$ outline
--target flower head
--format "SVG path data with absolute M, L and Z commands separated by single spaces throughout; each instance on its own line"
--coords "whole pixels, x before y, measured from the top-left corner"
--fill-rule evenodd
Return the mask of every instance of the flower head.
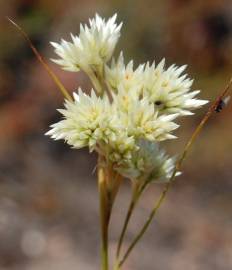
M 175 167 L 175 158 L 170 158 L 166 155 L 164 151 L 160 150 L 158 143 L 151 142 L 144 140 L 139 140 L 137 150 L 132 152 L 130 160 L 122 162 L 116 169 L 120 173 L 126 177 L 133 180 L 149 182 L 165 182 L 169 180 L 172 174 Z
M 106 76 L 106 81 L 108 86 L 112 91 L 117 92 L 117 91 L 120 86 L 127 90 L 128 91 L 134 92 L 141 89 L 143 80 L 143 73 L 144 65 L 139 65 L 134 71 L 133 64 L 133 60 L 132 60 L 126 65 L 124 64 L 124 60 L 123 53 L 121 52 L 117 60 L 113 59 L 110 67 L 106 66 L 105 71 Z
M 198 108 L 207 103 L 209 101 L 193 98 L 201 91 L 190 91 L 193 81 L 188 78 L 187 79 L 187 75 L 181 75 L 187 66 L 178 67 L 174 65 L 170 66 L 166 71 L 164 68 L 165 62 L 163 59 L 156 67 L 154 63 L 151 65 L 147 63 L 144 71 L 144 75 L 143 96 L 148 97 L 151 102 L 153 102 L 156 107 L 162 114 L 177 113 L 181 115 L 192 115 L 191 110 Z
M 139 99 L 141 98 L 134 92 L 128 92 L 123 88 L 119 86 L 118 93 L 113 95 L 113 107 L 114 111 L 118 116 L 118 122 L 121 124 L 122 128 L 126 129 L 129 135 L 137 139 L 142 138 L 152 141 L 163 141 L 163 140 L 175 138 L 176 137 L 169 133 L 179 127 L 172 121 L 178 116 L 177 114 L 167 115 L 159 115 L 153 104 L 146 98 Z
M 106 141 L 113 136 L 113 121 L 109 118 L 110 112 L 109 114 L 110 107 L 108 98 L 106 96 L 103 98 L 97 97 L 93 89 L 91 92 L 91 96 L 84 94 L 80 88 L 77 95 L 74 92 L 74 102 L 66 101 L 65 105 L 65 109 L 58 110 L 64 117 L 64 119 L 57 123 L 51 125 L 52 129 L 45 134 L 51 136 L 54 140 L 64 139 L 67 143 L 75 148 L 81 148 L 87 146 L 92 150 L 95 148 L 98 141 Z
M 153 64 L 141 64 L 135 69 L 131 60 L 126 66 L 122 52 L 117 60 L 113 59 L 111 65 L 106 65 L 112 55 L 120 34 L 121 25 L 116 25 L 116 14 L 107 21 L 96 14 L 94 19 L 89 20 L 89 25 L 81 25 L 79 36 L 71 35 L 72 42 L 62 40 L 61 44 L 52 43 L 60 59 L 53 60 L 65 69 L 72 71 L 77 71 L 81 69 L 89 76 L 95 88 L 90 95 L 84 94 L 80 88 L 78 94 L 74 94 L 74 101 L 65 101 L 65 108 L 58 111 L 64 116 L 61 121 L 52 125 L 50 131 L 46 133 L 56 140 L 62 139 L 75 148 L 89 147 L 90 151 L 95 150 L 120 174 L 131 179 L 148 182 L 155 181 L 168 181 L 174 169 L 174 159 L 167 156 L 164 151 L 160 150 L 158 143 L 175 137 L 172 133 L 178 126 L 174 121 L 178 116 L 191 114 L 192 110 L 204 105 L 207 101 L 194 98 L 200 91 L 191 91 L 192 81 L 187 76 L 182 74 L 186 66 L 178 67 L 173 65 L 166 69 L 164 60 L 157 65 Z
M 116 14 L 107 21 L 96 14 L 95 18 L 89 20 L 89 26 L 80 24 L 80 32 L 79 36 L 71 35 L 72 42 L 61 40 L 61 44 L 53 42 L 51 43 L 55 49 L 56 54 L 61 58 L 59 59 L 52 60 L 56 63 L 62 66 L 66 70 L 73 71 L 77 71 L 81 69 L 87 73 L 91 70 L 96 71 L 101 70 L 103 66 L 112 56 L 115 47 L 118 40 L 120 36 L 120 31 L 122 24 L 118 25 L 115 23 L 117 15 Z
M 165 70 L 165 62 L 163 59 L 156 67 L 155 63 L 151 64 L 147 63 L 146 65 L 142 64 L 136 69 L 133 68 L 133 61 L 131 61 L 125 66 L 124 61 L 123 54 L 121 53 L 117 61 L 113 59 L 110 67 L 106 66 L 105 70 L 106 78 L 106 82 L 110 90 L 117 93 L 122 86 L 127 92 L 131 92 L 131 95 L 138 95 L 140 98 L 145 97 L 152 103 L 160 114 L 167 114 L 192 115 L 191 111 L 200 107 L 209 101 L 196 99 L 195 96 L 200 92 L 199 90 L 190 92 L 193 81 L 186 77 L 188 75 L 181 75 L 187 66 L 178 67 L 174 65 Z

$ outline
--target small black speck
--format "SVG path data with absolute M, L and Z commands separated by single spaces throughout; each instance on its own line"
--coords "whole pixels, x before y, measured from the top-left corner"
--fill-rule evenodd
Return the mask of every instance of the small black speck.
M 162 101 L 159 101 L 159 100 L 155 102 L 155 105 L 160 106 L 162 103 Z

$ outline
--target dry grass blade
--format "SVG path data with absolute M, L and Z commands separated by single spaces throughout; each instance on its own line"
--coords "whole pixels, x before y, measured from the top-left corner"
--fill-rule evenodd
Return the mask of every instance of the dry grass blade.
M 182 164 L 186 157 L 192 145 L 193 144 L 200 133 L 202 129 L 211 116 L 216 110 L 218 106 L 229 91 L 231 87 L 232 83 L 232 77 L 229 82 L 223 91 L 222 91 L 211 105 L 204 116 L 201 121 L 192 134 L 185 147 L 184 148 L 183 152 L 177 162 L 174 170 L 169 182 L 167 183 L 162 192 L 158 200 L 159 201 L 156 201 L 154 206 L 147 220 L 144 225 L 140 231 L 134 239 L 129 247 L 125 253 L 122 259 L 119 264 L 119 269 L 123 264 L 126 260 L 135 246 L 142 237 L 146 231 L 155 216 L 156 213 L 160 207 L 166 196 L 176 175 L 177 171 L 181 169 Z
M 57 76 L 55 74 L 48 65 L 45 60 L 40 54 L 33 44 L 28 36 L 22 28 L 16 23 L 12 20 L 10 18 L 6 17 L 9 22 L 15 27 L 24 38 L 27 42 L 34 53 L 39 62 L 41 63 L 48 73 L 63 95 L 66 99 L 71 101 L 72 99 L 71 95 L 68 92 Z

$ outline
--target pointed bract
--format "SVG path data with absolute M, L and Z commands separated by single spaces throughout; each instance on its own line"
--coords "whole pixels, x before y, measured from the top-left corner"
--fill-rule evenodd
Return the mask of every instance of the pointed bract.
M 51 59 L 56 63 L 62 66 L 66 70 L 75 72 L 80 70 L 80 69 L 88 73 L 90 70 L 94 72 L 101 70 L 104 64 L 111 58 L 118 40 L 120 36 L 120 31 L 122 24 L 116 25 L 116 19 L 117 15 L 116 14 L 107 21 L 96 14 L 95 18 L 89 20 L 89 25 L 80 25 L 80 32 L 79 36 L 71 34 L 71 41 L 66 41 L 62 39 L 60 43 L 51 42 L 51 44 L 54 48 L 56 53 L 59 57 L 59 59 Z
M 57 140 L 63 140 L 74 148 L 88 147 L 90 151 L 96 150 L 109 164 L 123 176 L 137 181 L 154 182 L 167 182 L 174 169 L 175 159 L 168 157 L 163 150 L 160 150 L 159 142 L 176 138 L 172 132 L 179 127 L 175 122 L 178 117 L 184 115 L 191 115 L 193 110 L 202 106 L 208 102 L 196 98 L 200 91 L 191 91 L 193 81 L 183 74 L 186 66 L 179 67 L 172 65 L 166 69 L 164 59 L 157 65 L 148 63 L 140 65 L 135 69 L 132 60 L 126 66 L 122 51 L 117 60 L 113 59 L 110 66 L 106 65 L 112 55 L 120 34 L 121 25 L 116 25 L 116 14 L 107 21 L 96 14 L 95 18 L 89 20 L 89 25 L 81 25 L 79 37 L 71 34 L 71 43 L 62 39 L 60 44 L 52 42 L 55 51 L 60 58 L 53 61 L 70 71 L 77 71 L 81 69 L 87 73 L 97 89 L 100 85 L 102 91 L 98 91 L 99 97 L 93 89 L 89 96 L 80 90 L 73 94 L 73 101 L 66 101 L 63 109 L 58 110 L 64 118 L 51 126 L 51 130 L 46 134 Z

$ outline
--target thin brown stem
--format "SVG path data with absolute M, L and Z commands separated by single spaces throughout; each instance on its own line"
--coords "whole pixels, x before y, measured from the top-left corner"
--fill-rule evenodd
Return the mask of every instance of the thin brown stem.
M 95 74 L 92 70 L 90 70 L 87 72 L 86 73 L 89 77 L 92 83 L 94 88 L 99 96 L 102 96 L 103 92 L 103 87 L 101 83 Z
M 171 185 L 171 182 L 167 182 L 169 183 L 165 186 L 165 188 L 160 196 L 160 197 L 157 203 L 150 214 L 150 215 L 148 219 L 137 236 L 136 236 L 131 244 L 127 250 L 119 264 L 119 270 L 120 268 L 126 260 L 133 249 L 138 242 L 142 237 L 146 231 L 152 220 L 157 211 L 165 198 L 166 195 Z
M 16 27 L 19 32 L 27 42 L 38 60 L 42 65 L 48 73 L 49 75 L 57 86 L 59 90 L 60 90 L 62 94 L 67 100 L 71 101 L 73 100 L 71 96 L 66 89 L 60 80 L 51 69 L 46 62 L 46 61 L 41 55 L 35 47 L 26 33 L 19 25 L 9 18 L 7 16 L 7 19 L 12 25 Z
M 102 270 L 108 270 L 108 234 L 109 226 L 113 205 L 122 180 L 119 174 L 113 170 L 112 164 L 107 164 L 103 156 L 99 155 L 98 164 L 98 186 L 99 190 L 100 208 L 101 226 L 102 244 L 101 253 L 102 261 L 101 259 L 102 265 Z
M 119 241 L 117 246 L 116 257 L 116 261 L 114 269 L 117 270 L 121 269 L 120 268 L 119 262 L 120 254 L 122 246 L 125 236 L 128 226 L 134 210 L 143 192 L 148 184 L 146 181 L 141 184 L 139 182 L 135 182 L 133 183 L 133 187 L 131 199 L 127 212 L 125 220 L 123 226 L 120 236 Z
M 224 98 L 229 91 L 232 83 L 232 77 L 229 82 L 225 88 L 222 92 L 216 99 L 209 108 L 201 121 L 192 134 L 192 135 L 184 148 L 182 155 L 180 157 L 177 162 L 174 170 L 171 176 L 169 181 L 164 188 L 164 189 L 159 198 L 158 201 L 156 201 L 154 206 L 147 220 L 144 225 L 140 231 L 134 239 L 129 247 L 125 253 L 122 259 L 119 263 L 119 265 L 118 269 L 121 269 L 120 268 L 126 260 L 135 246 L 137 244 L 144 234 L 152 221 L 165 198 L 177 173 L 180 169 L 192 145 L 193 144 L 200 133 L 202 129 L 211 116 L 213 114 L 223 98 Z
M 131 199 L 126 216 L 121 233 L 119 239 L 119 241 L 117 246 L 116 257 L 117 262 L 119 258 L 122 245 L 125 235 L 129 222 L 133 212 L 134 208 L 137 203 L 139 196 L 138 197 L 139 193 L 138 187 L 135 183 L 133 186 L 133 187 Z
M 102 270 L 108 270 L 108 229 L 111 211 L 108 198 L 107 189 L 106 176 L 104 168 L 101 164 L 101 158 L 99 155 L 98 168 L 98 185 L 99 193 L 100 211 L 101 231 L 102 240 L 101 255 Z

